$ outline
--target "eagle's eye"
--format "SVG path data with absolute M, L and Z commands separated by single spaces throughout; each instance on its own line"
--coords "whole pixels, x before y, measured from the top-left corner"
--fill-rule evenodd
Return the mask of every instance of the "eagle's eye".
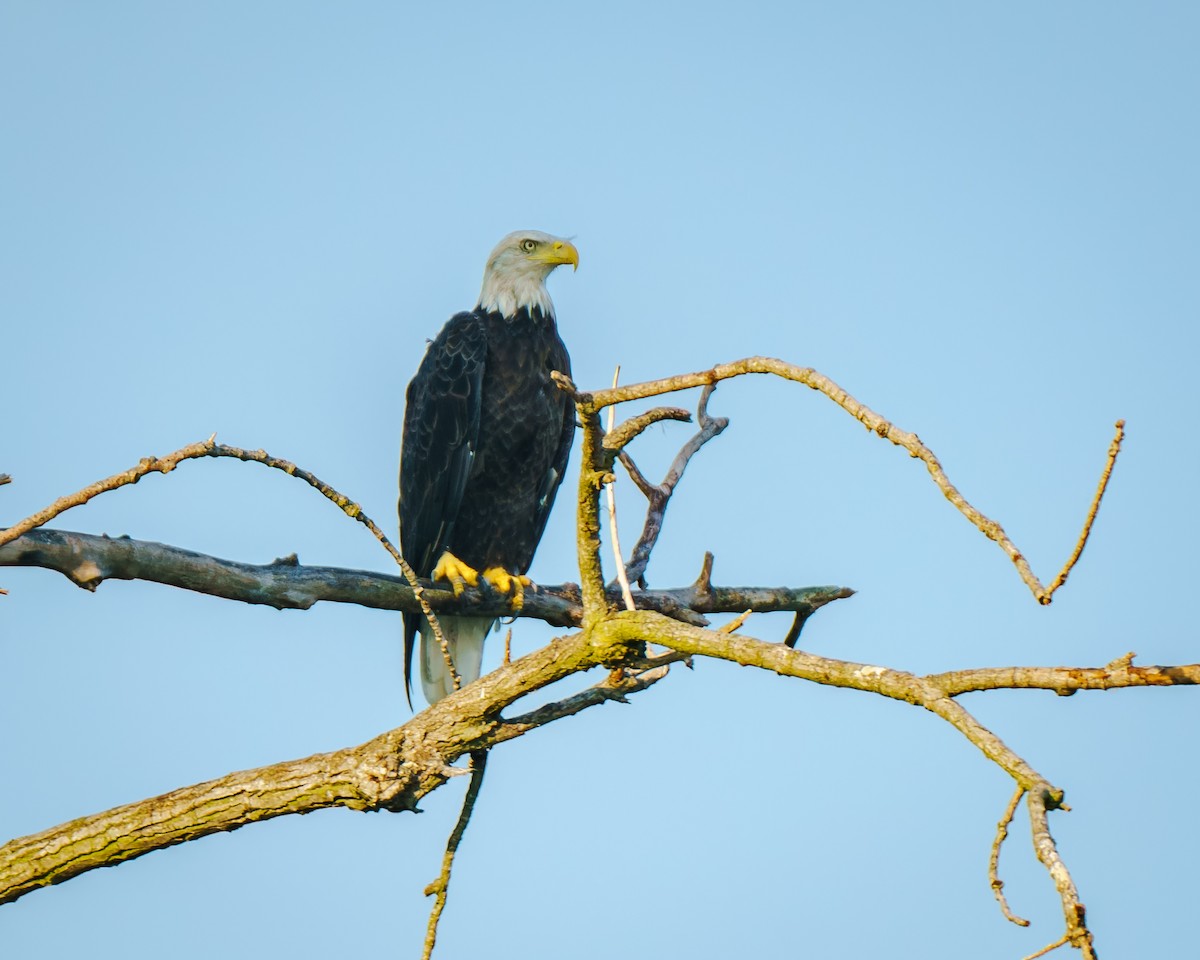
M 536 249 L 537 245 L 536 241 L 532 239 L 526 239 L 521 242 L 521 246 L 524 251 L 528 253 L 532 253 Z

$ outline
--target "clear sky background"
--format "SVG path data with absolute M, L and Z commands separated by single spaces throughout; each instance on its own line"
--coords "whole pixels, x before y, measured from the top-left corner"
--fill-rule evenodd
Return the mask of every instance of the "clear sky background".
M 806 388 L 755 378 L 722 385 L 711 407 L 732 426 L 689 467 L 648 574 L 658 588 L 691 583 L 710 548 L 720 584 L 850 585 L 860 592 L 813 618 L 800 645 L 814 652 L 917 671 L 996 665 L 1101 665 L 1132 649 L 1143 663 L 1195 663 L 1196 344 L 1200 15 L 1192 3 L 484 4 L 0 3 L 0 457 L 0 523 L 11 522 L 98 478 L 208 436 L 295 460 L 349 494 L 393 530 L 403 389 L 444 319 L 474 304 L 485 256 L 502 234 L 526 226 L 575 237 L 582 267 L 550 282 L 581 386 L 666 376 L 757 353 L 813 366 L 932 447 L 966 497 L 1003 524 L 1046 581 L 1073 545 L 1117 418 L 1128 419 L 1127 446 L 1083 560 L 1050 608 L 1038 607 L 1004 555 L 951 508 L 918 464 Z M 1061 935 L 1060 905 L 1020 819 L 1001 862 L 1012 907 L 1035 923 L 1024 931 L 1002 920 L 986 880 L 987 851 L 1012 783 L 943 721 L 902 704 L 705 661 L 623 706 L 607 705 L 497 749 L 455 872 L 441 957 L 1022 957 Z M 232 771 L 359 743 L 405 721 L 399 615 L 335 605 L 279 613 L 147 584 L 108 583 L 92 596 L 49 571 L 2 569 L 0 608 L 0 835 L 7 838 Z M 429 796 L 420 817 L 332 812 L 276 820 L 95 872 L 0 908 L 0 947 L 6 957 L 417 956 L 442 849 L 465 783 Z M 1077 694 L 996 692 L 962 702 L 1058 786 L 1075 809 L 1051 819 L 1105 957 L 1178 956 L 1195 945 L 1198 692 L 1188 689 Z M 54 525 L 158 541 L 253 563 L 296 552 L 304 563 L 392 570 L 375 540 L 303 484 L 253 465 L 205 460 L 103 497 Z M 561 499 L 531 573 L 544 583 L 575 579 L 570 496 Z M 690 430 L 670 424 L 641 438 L 634 452 L 658 474 Z M 628 542 L 641 522 L 629 480 L 618 485 Z M 543 644 L 552 631 L 521 621 L 516 652 Z M 746 632 L 779 640 L 789 621 L 764 614 Z

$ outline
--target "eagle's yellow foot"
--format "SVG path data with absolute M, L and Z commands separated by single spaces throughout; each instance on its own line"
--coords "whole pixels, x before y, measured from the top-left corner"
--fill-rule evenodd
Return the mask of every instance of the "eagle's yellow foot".
M 448 551 L 444 551 L 431 574 L 430 579 L 434 581 L 442 580 L 450 583 L 455 597 L 461 596 L 466 586 L 477 587 L 479 576 L 477 571 L 457 558 Z
M 524 588 L 532 585 L 531 578 L 521 574 L 512 574 L 499 567 L 492 567 L 483 571 L 482 577 L 493 589 L 510 597 L 511 608 L 515 611 L 519 611 L 523 608 Z

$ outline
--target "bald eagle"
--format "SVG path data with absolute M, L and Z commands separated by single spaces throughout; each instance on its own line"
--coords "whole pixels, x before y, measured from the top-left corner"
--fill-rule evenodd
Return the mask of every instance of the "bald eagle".
M 557 330 L 553 305 L 544 283 L 559 264 L 578 266 L 578 251 L 569 241 L 527 229 L 504 237 L 488 257 L 477 307 L 453 316 L 430 344 L 408 388 L 401 449 L 399 514 L 401 551 L 420 577 L 450 581 L 456 593 L 481 579 L 519 605 L 529 568 L 566 468 L 575 427 L 574 405 L 550 378 L 554 370 L 570 375 L 570 358 Z M 435 637 L 421 614 L 404 614 L 405 685 L 410 704 L 412 661 L 416 633 L 421 635 L 420 678 L 426 698 L 431 704 L 453 691 L 453 681 Z M 437 618 L 463 685 L 480 676 L 483 640 L 495 621 L 489 617 L 443 616 Z

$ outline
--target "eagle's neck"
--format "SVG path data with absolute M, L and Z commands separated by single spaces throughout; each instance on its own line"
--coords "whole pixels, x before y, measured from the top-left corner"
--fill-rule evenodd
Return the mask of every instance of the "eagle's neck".
M 554 307 L 545 285 L 545 277 L 517 274 L 502 274 L 489 271 L 484 280 L 477 307 L 485 312 L 496 312 L 509 320 L 523 308 L 532 315 L 535 308 L 548 318 L 554 318 Z

